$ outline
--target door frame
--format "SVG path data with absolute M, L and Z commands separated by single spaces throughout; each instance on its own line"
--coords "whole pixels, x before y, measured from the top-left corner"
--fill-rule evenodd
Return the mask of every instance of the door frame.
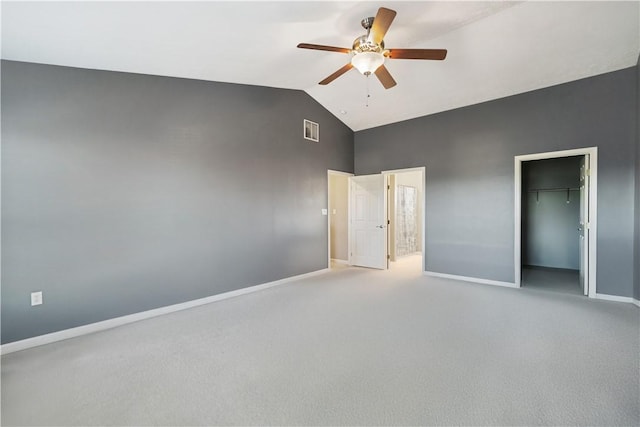
M 588 274 L 587 278 L 589 298 L 595 298 L 597 286 L 596 280 L 597 252 L 597 159 L 597 146 L 577 149 L 514 156 L 514 182 L 515 186 L 514 199 L 514 265 L 515 273 L 514 280 L 516 287 L 521 287 L 522 237 L 522 162 L 534 160 L 539 160 L 565 157 L 589 155 L 590 182 L 588 195 L 589 199 L 589 217 L 588 262 Z
M 330 175 L 334 175 L 348 177 L 354 176 L 354 174 L 335 170 L 328 169 L 327 172 L 327 258 L 327 268 L 331 268 L 331 221 L 330 200 L 331 196 Z M 346 261 L 350 264 L 350 232 L 349 228 L 350 208 L 350 186 L 347 184 L 347 234 L 347 246 L 348 256 Z
M 381 172 L 384 177 L 385 184 L 388 185 L 389 181 L 389 175 L 402 173 L 419 171 L 422 175 L 422 204 L 421 209 L 422 213 L 421 217 L 422 225 L 421 248 L 422 260 L 421 272 L 424 273 L 426 270 L 426 254 L 425 250 L 426 246 L 426 204 L 426 166 L 417 167 L 401 169 L 387 170 Z M 387 217 L 388 222 L 391 219 Z M 389 253 L 389 248 L 387 248 L 387 252 Z M 389 234 L 389 227 L 387 227 L 388 232 Z M 391 240 L 387 239 L 388 243 Z

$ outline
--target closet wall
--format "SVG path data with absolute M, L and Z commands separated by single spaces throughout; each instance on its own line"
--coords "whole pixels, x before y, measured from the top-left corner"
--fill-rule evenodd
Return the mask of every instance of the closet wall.
M 523 162 L 523 179 L 522 246 L 523 265 L 579 270 L 579 235 L 578 231 L 580 202 L 579 181 L 581 156 Z

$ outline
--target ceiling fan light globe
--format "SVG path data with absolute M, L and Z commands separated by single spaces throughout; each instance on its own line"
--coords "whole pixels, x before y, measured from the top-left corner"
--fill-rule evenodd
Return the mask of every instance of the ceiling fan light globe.
M 364 75 L 370 74 L 376 71 L 384 62 L 384 57 L 381 53 L 375 52 L 361 52 L 354 55 L 351 61 L 352 65 L 361 73 Z

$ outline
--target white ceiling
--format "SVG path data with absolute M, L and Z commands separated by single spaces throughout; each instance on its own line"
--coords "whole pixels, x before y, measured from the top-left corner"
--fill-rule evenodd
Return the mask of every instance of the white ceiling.
M 574 2 L 472 2 L 402 2 L 383 0 L 358 2 L 151 2 L 2 2 L 2 59 L 256 85 L 304 90 L 355 131 L 426 115 L 562 83 L 635 65 L 640 51 L 640 1 Z M 350 57 L 345 54 L 298 49 L 296 45 L 301 42 L 350 47 L 355 38 L 364 33 L 359 20 L 374 15 L 380 5 L 396 10 L 397 16 L 385 38 L 387 48 L 446 48 L 449 52 L 445 61 L 388 60 L 387 67 L 399 85 L 386 91 L 375 78 L 368 79 L 353 69 L 327 86 L 316 85 L 319 81 L 348 62 Z M 367 85 L 370 96 L 367 107 Z

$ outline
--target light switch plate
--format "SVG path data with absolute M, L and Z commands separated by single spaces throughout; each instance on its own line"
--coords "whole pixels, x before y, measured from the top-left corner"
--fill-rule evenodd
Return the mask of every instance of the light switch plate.
M 328 210 L 324 208 L 321 211 L 322 215 L 326 216 L 328 214 Z
M 32 292 L 31 295 L 31 306 L 39 305 L 43 304 L 43 298 L 42 291 L 37 291 L 39 292 Z

